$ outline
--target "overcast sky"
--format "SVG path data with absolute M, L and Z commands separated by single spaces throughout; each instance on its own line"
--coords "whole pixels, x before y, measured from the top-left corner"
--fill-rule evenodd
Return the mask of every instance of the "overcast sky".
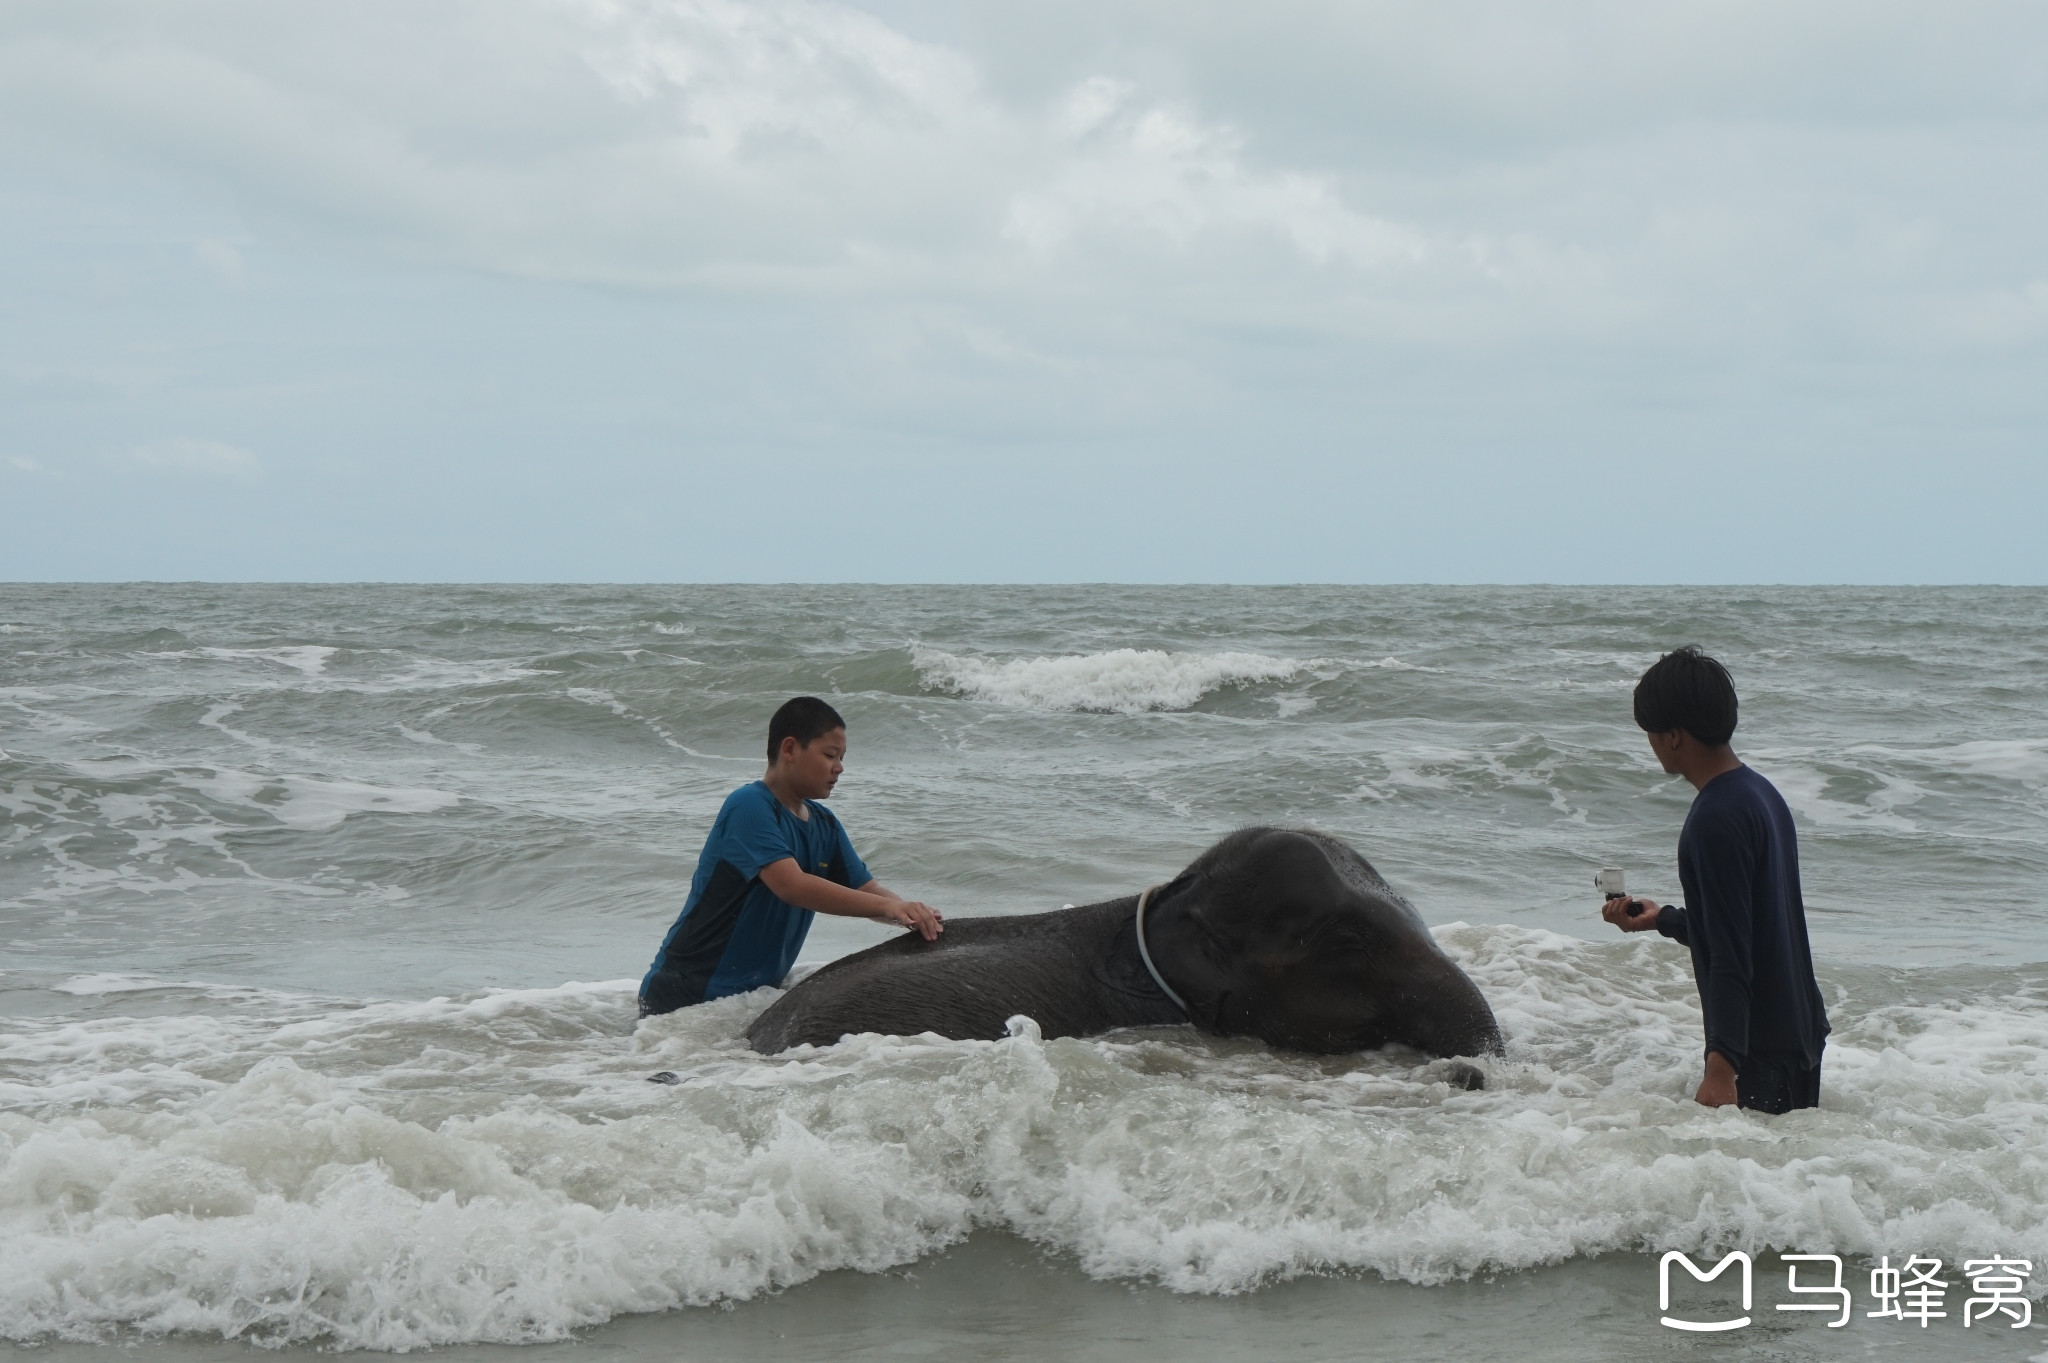
M 775 0 L 7 0 L 0 21 L 0 579 L 2048 582 L 2048 7 L 2037 3 L 1225 3 L 1209 0 L 884 0 L 866 5 Z

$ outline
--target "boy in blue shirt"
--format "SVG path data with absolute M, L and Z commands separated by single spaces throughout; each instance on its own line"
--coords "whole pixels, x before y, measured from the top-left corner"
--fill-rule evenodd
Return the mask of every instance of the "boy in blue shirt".
M 1738 760 L 1729 744 L 1737 721 L 1737 696 L 1725 668 L 1693 646 L 1665 655 L 1644 674 L 1634 693 L 1634 713 L 1664 771 L 1685 777 L 1697 792 L 1681 833 L 1677 855 L 1685 905 L 1663 905 L 1641 898 L 1610 900 L 1602 916 L 1626 932 L 1654 929 L 1690 948 L 1705 1031 L 1705 1073 L 1695 1099 L 1708 1107 L 1732 1104 L 1772 1114 L 1819 1105 L 1821 1057 L 1830 1028 L 1813 969 L 1803 909 L 1794 824 L 1785 802 L 1770 782 Z
M 781 982 L 794 962 L 816 912 L 894 922 L 932 941 L 943 929 L 943 917 L 923 903 L 904 900 L 872 878 L 836 817 L 819 802 L 830 795 L 842 770 L 847 743 L 844 721 L 830 705 L 815 697 L 797 697 L 780 707 L 770 721 L 768 740 L 769 766 L 763 778 L 733 792 L 725 801 L 706 840 L 683 911 L 667 935 L 639 989 L 642 1017 Z

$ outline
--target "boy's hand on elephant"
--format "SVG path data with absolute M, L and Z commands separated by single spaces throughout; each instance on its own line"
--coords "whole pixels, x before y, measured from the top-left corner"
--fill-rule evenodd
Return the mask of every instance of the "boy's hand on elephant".
M 908 929 L 917 931 L 927 941 L 935 940 L 944 930 L 943 916 L 921 901 L 889 900 L 882 916 L 887 920 Z

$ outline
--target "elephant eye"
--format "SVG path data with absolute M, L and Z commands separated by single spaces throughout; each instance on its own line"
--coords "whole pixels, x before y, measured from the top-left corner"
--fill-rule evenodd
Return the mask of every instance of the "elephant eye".
M 1336 954 L 1353 955 L 1368 954 L 1371 950 L 1370 943 L 1361 935 L 1347 928 L 1337 927 L 1326 927 L 1305 936 L 1301 945 L 1320 954 Z

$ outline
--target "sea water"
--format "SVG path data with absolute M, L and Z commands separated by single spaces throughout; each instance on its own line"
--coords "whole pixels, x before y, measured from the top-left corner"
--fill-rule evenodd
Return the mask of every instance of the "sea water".
M 225 1347 L 606 1349 L 636 1357 L 1087 1357 L 1636 1356 L 1675 1349 L 1748 1357 L 2025 1357 L 2048 1344 L 2004 1318 L 1962 1326 L 1966 1259 L 2048 1259 L 2048 592 L 1981 589 L 282 587 L 12 585 L 0 597 L 0 1335 L 51 1357 L 114 1342 L 209 1358 Z M 1139 890 L 1245 823 L 1315 826 L 1350 841 L 1410 900 L 1493 1004 L 1508 1045 L 1472 1093 L 1413 1051 L 1310 1058 L 1173 1027 L 1050 1041 L 1026 1018 L 997 1042 L 868 1036 L 764 1058 L 743 1037 L 773 990 L 639 1021 L 633 987 L 679 907 L 708 823 L 727 791 L 761 772 L 766 715 L 799 692 L 827 695 L 849 720 L 848 769 L 833 803 L 878 877 L 952 916 L 1041 911 Z M 1798 819 L 1809 925 L 1832 1022 L 1821 1109 L 1772 1117 L 1695 1106 L 1701 1020 L 1685 951 L 1601 923 L 1592 873 L 1619 864 L 1637 893 L 1675 898 L 1674 843 L 1692 791 L 1658 771 L 1629 715 L 1630 686 L 1660 651 L 1691 641 L 1727 662 L 1743 695 L 1738 751 L 1782 790 Z M 1705 1266 L 1734 1248 L 1756 1257 L 1755 1323 L 1711 1338 L 1659 1326 L 1657 1257 L 1679 1249 Z M 1871 1263 L 1942 1258 L 1947 1315 L 1924 1326 L 1866 1317 Z M 1842 1255 L 1857 1317 L 1844 1329 L 1788 1313 L 1780 1251 Z M 874 924 L 819 918 L 799 970 L 886 938 Z

